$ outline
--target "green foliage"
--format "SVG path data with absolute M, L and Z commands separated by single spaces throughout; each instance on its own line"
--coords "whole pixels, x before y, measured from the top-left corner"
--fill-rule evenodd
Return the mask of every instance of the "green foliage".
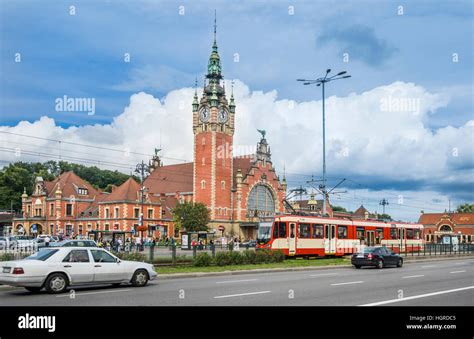
M 14 260 L 14 256 L 13 253 L 4 253 L 0 255 L 0 262 L 3 261 L 9 261 Z
M 52 181 L 60 174 L 71 170 L 84 180 L 90 183 L 94 187 L 102 190 L 108 188 L 110 191 L 112 185 L 119 186 L 129 178 L 129 175 L 116 171 L 102 170 L 94 166 L 88 167 L 83 165 L 70 163 L 63 161 L 48 161 L 43 163 L 31 163 L 19 162 L 11 163 L 0 170 L 0 209 L 9 210 L 12 206 L 15 211 L 21 211 L 21 196 L 25 188 L 28 195 L 32 193 L 35 177 L 40 176 L 47 181 Z
M 390 215 L 386 214 L 378 214 L 378 218 L 380 219 L 387 220 L 392 220 L 392 217 Z
M 173 220 L 175 223 L 175 227 L 181 230 L 190 231 L 207 231 L 208 229 L 207 225 L 210 221 L 209 212 L 207 208 L 204 204 L 200 203 L 195 203 L 185 202 L 177 205 L 172 211 L 173 215 Z
M 114 252 L 114 256 L 115 255 L 121 259 L 124 260 L 133 261 L 137 261 L 144 262 L 146 258 L 145 259 L 145 255 L 143 253 L 135 252 L 120 252 L 118 253 Z
M 245 264 L 244 260 L 245 258 L 237 251 L 233 251 L 229 252 L 229 258 L 230 262 L 232 265 L 236 265 Z
M 255 263 L 259 264 L 260 263 L 270 263 L 272 259 L 271 258 L 271 254 L 269 250 L 258 250 L 260 251 L 256 251 L 256 254 Z
M 252 250 L 246 250 L 242 252 L 243 259 L 245 263 L 250 264 L 255 264 L 256 262 L 256 252 Z
M 203 266 L 209 266 L 212 264 L 213 258 L 206 252 L 202 252 L 204 253 L 199 253 L 194 260 L 194 265 L 202 267 Z
M 216 265 L 221 266 L 230 265 L 231 263 L 230 255 L 228 254 L 231 252 L 217 252 L 215 256 L 215 261 Z
M 348 212 L 344 207 L 338 206 L 331 206 L 332 210 L 335 212 Z
M 283 251 L 279 250 L 272 250 L 274 251 L 269 251 L 271 252 L 270 254 L 271 258 L 271 262 L 277 263 L 278 262 L 282 262 L 284 261 L 286 256 L 285 255 Z
M 457 211 L 459 213 L 474 213 L 474 204 L 465 203 L 458 206 Z

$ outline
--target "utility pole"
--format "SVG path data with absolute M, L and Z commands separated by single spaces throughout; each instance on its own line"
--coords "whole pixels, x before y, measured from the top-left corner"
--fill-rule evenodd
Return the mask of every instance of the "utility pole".
M 323 198 L 323 216 L 326 215 L 326 203 L 328 195 L 326 187 L 326 156 L 325 133 L 325 84 L 331 81 L 348 78 L 352 77 L 349 75 L 344 75 L 348 72 L 343 71 L 333 76 L 328 77 L 328 76 L 332 69 L 327 69 L 324 78 L 321 77 L 314 80 L 302 79 L 297 79 L 297 81 L 302 81 L 304 85 L 308 85 L 315 84 L 322 87 L 322 126 L 323 148 L 323 167 L 322 182 L 319 186 L 319 190 L 322 192 Z
M 385 206 L 390 204 L 389 203 L 384 197 L 380 202 L 379 205 L 381 205 L 383 209 L 383 214 L 385 214 Z
M 140 174 L 141 184 L 141 190 L 140 188 L 141 196 L 140 202 L 141 204 L 141 213 L 139 216 L 138 224 L 139 226 L 140 227 L 144 225 L 144 195 L 145 191 L 144 182 L 145 173 L 149 173 L 150 169 L 150 166 L 144 163 L 143 159 L 142 162 L 136 165 L 136 168 L 135 173 Z M 140 231 L 141 244 L 143 244 L 143 230 Z

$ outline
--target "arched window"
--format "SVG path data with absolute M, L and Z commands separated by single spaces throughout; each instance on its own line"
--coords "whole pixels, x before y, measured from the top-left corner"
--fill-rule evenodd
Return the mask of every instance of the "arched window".
M 202 180 L 201 183 L 201 188 L 204 189 L 205 189 L 206 184 L 205 180 Z
M 448 225 L 442 225 L 439 230 L 441 231 L 445 231 L 450 232 L 452 231 L 452 228 Z
M 255 185 L 252 189 L 249 195 L 247 209 L 249 216 L 260 216 L 273 215 L 275 212 L 275 206 L 274 199 L 272 193 L 268 187 L 264 185 Z

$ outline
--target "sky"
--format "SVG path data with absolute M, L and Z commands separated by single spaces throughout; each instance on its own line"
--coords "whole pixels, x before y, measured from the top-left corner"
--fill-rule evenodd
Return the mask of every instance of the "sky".
M 227 90 L 233 80 L 237 108 L 234 144 L 243 151 L 256 146 L 259 136 L 256 129 L 265 129 L 271 146 L 273 163 L 280 177 L 285 172 L 290 188 L 302 185 L 312 190 L 306 181 L 320 178 L 322 170 L 321 91 L 319 87 L 301 85 L 296 78 L 319 78 L 330 68 L 333 73 L 345 70 L 353 77 L 328 84 L 326 91 L 327 174 L 330 188 L 346 178 L 336 191 L 346 192 L 330 196 L 333 203 L 352 210 L 363 204 L 371 211 L 381 212 L 380 200 L 387 199 L 386 212 L 399 219 L 417 221 L 420 211 L 439 212 L 464 202 L 474 202 L 473 27 L 473 3 L 469 1 L 232 1 L 77 1 L 23 1 L 1 0 L 0 8 L 0 166 L 15 161 L 41 161 L 63 159 L 118 170 L 129 173 L 141 159 L 147 160 L 156 146 L 162 148 L 165 164 L 192 160 L 191 104 L 196 77 L 200 91 L 212 45 L 214 9 L 217 13 L 217 38 Z M 56 102 L 63 97 L 94 99 L 94 110 L 60 110 Z

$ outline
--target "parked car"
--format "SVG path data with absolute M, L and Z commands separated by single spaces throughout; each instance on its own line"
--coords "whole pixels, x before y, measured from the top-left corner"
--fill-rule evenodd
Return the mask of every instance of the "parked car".
M 23 235 L 18 235 L 13 237 L 16 241 L 16 246 L 17 248 L 21 248 L 34 247 L 35 246 L 34 239 L 34 238 L 29 236 Z
M 14 237 L 10 236 L 4 236 L 0 237 L 0 250 L 15 248 L 18 244 L 18 242 Z
M 52 242 L 48 245 L 51 247 L 98 247 L 97 243 L 93 240 L 79 240 L 72 239 L 68 240 L 64 240 L 57 242 Z
M 50 293 L 62 293 L 70 286 L 93 284 L 108 284 L 119 285 L 123 283 L 129 283 L 137 287 L 145 286 L 149 280 L 155 279 L 157 275 L 152 264 L 142 262 L 121 260 L 109 252 L 101 248 L 77 247 L 58 247 L 56 248 L 43 248 L 31 256 L 21 260 L 1 262 L 0 284 L 23 287 L 32 292 L 38 292 L 44 288 Z
M 398 254 L 392 251 L 385 247 L 366 247 L 359 252 L 352 255 L 351 260 L 352 265 L 356 268 L 360 268 L 363 266 L 374 266 L 380 269 L 386 266 L 391 266 L 403 267 L 403 258 Z
M 255 248 L 256 246 L 256 240 L 251 240 L 244 242 L 240 244 L 240 247 L 243 248 L 249 247 L 250 248 Z

